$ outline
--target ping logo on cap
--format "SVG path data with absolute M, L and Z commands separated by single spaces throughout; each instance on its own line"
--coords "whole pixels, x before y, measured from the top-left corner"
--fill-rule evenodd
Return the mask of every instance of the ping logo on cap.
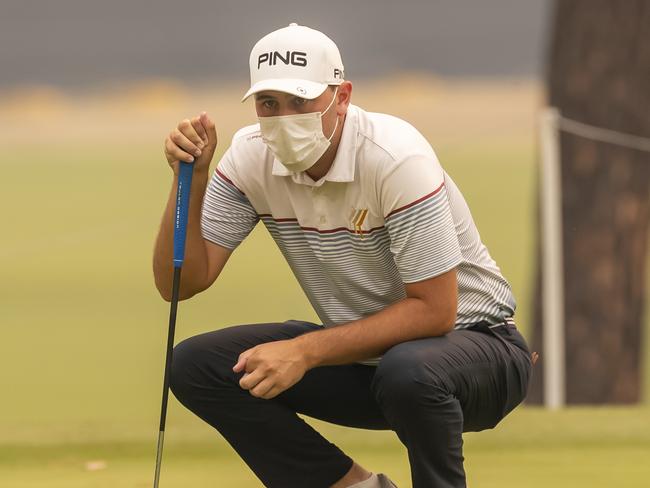
M 296 51 L 286 51 L 284 55 L 281 52 L 275 51 L 266 52 L 259 55 L 258 60 L 257 69 L 260 69 L 261 64 L 267 63 L 268 65 L 273 66 L 277 64 L 279 59 L 285 66 L 290 64 L 296 66 L 303 67 L 307 66 L 307 53 Z

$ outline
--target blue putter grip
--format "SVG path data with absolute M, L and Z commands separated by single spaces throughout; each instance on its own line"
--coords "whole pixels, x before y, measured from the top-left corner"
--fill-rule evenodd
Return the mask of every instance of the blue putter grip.
M 174 228 L 174 268 L 181 268 L 184 258 L 187 226 L 190 198 L 190 193 L 193 171 L 193 163 L 188 163 L 180 161 L 179 170 Z

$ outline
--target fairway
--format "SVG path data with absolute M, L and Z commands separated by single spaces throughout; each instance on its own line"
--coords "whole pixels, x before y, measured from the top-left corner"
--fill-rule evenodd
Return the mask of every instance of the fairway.
M 159 109 L 164 92 L 147 96 L 109 101 L 83 119 L 73 104 L 67 108 L 48 100 L 53 114 L 32 120 L 46 134 L 42 140 L 29 142 L 29 109 L 13 124 L 16 106 L 0 103 L 0 141 L 5 149 L 1 163 L 5 184 L 2 199 L 6 212 L 0 250 L 3 352 L 0 356 L 0 384 L 4 385 L 0 414 L 0 488 L 148 487 L 153 477 L 168 308 L 154 289 L 151 265 L 153 242 L 170 184 L 170 172 L 161 153 L 165 128 L 199 106 L 195 99 L 174 98 L 170 111 Z M 482 237 L 516 293 L 518 325 L 527 336 L 531 302 L 535 209 L 535 148 L 530 127 L 512 127 L 504 121 L 529 120 L 507 103 L 509 90 L 495 88 L 484 106 L 471 108 L 471 89 L 455 88 L 456 105 L 439 85 L 431 85 L 426 102 L 443 112 L 432 119 L 422 108 L 423 98 L 405 96 L 400 107 L 387 107 L 420 127 L 433 144 L 442 163 L 466 196 Z M 470 486 L 482 488 L 555 487 L 645 487 L 650 476 L 650 408 L 580 408 L 552 414 L 536 408 L 518 408 L 497 430 L 466 436 L 466 466 Z M 195 334 L 233 324 L 317 318 L 265 229 L 259 225 L 233 256 L 219 280 L 210 290 L 180 305 L 176 342 Z M 170 399 L 161 487 L 255 487 L 260 485 L 221 437 Z M 328 438 L 370 469 L 386 472 L 402 487 L 410 486 L 406 452 L 393 433 L 345 429 L 316 422 Z M 218 153 L 224 150 L 234 129 L 250 116 L 226 103 L 226 94 L 207 95 L 210 104 L 225 110 Z M 366 98 L 356 103 L 379 111 L 382 87 L 368 86 Z M 516 100 L 530 101 L 538 92 L 531 87 L 527 93 L 513 93 Z M 105 461 L 105 468 L 88 472 L 86 462 Z M 486 111 L 494 117 L 471 122 L 474 111 Z M 116 124 L 123 117 L 130 121 L 130 131 Z M 67 133 L 61 124 L 70 123 L 79 132 Z M 467 122 L 468 140 L 457 136 Z
M 518 409 L 494 431 L 466 435 L 466 468 L 469 486 L 485 488 L 519 487 L 536 488 L 572 488 L 576 487 L 609 488 L 616 486 L 627 488 L 645 488 L 650 475 L 647 459 L 650 454 L 650 408 L 573 409 L 555 414 L 532 408 Z M 142 488 L 151 486 L 155 438 L 152 434 L 148 440 L 129 441 L 72 443 L 35 446 L 25 444 L 0 446 L 0 486 L 27 488 L 45 486 L 52 488 Z M 196 436 L 193 440 L 183 439 L 188 435 L 177 428 L 169 428 L 161 486 L 172 488 L 203 487 L 252 488 L 262 486 L 221 438 L 206 431 L 199 434 L 199 425 L 189 426 Z M 344 429 L 318 422 L 314 422 L 325 435 L 357 460 L 371 469 L 388 472 L 400 488 L 411 486 L 405 450 L 392 433 Z M 85 466 L 90 460 L 103 460 L 107 467 L 99 471 L 86 471 Z

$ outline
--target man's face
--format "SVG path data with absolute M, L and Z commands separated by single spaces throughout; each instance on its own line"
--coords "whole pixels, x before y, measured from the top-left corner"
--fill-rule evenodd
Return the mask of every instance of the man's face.
M 335 89 L 329 86 L 319 97 L 310 100 L 282 92 L 276 91 L 263 91 L 255 95 L 255 106 L 258 117 L 280 116 L 300 114 L 325 111 L 332 101 L 335 94 Z M 335 127 L 337 115 L 337 102 L 336 99 L 327 112 L 322 115 L 323 132 L 327 135 L 331 134 Z

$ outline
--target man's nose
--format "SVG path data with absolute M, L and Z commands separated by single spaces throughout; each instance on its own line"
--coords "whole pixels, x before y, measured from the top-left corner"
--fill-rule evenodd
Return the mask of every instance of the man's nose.
M 299 112 L 293 108 L 289 106 L 282 106 L 280 107 L 279 107 L 277 115 L 279 116 L 292 115 L 298 114 Z

